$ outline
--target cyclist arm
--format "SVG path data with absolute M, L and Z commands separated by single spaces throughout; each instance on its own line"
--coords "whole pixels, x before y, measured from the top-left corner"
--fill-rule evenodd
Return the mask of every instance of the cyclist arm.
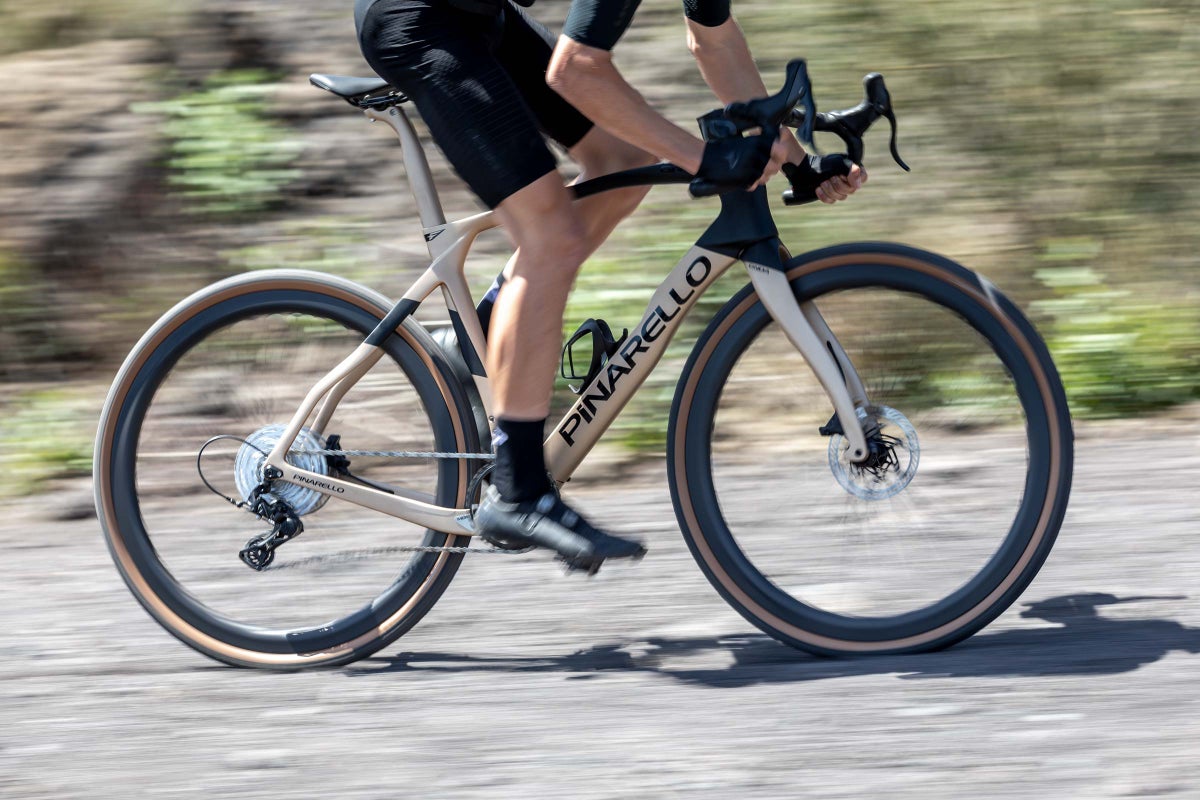
M 733 17 L 730 16 L 718 25 L 711 26 L 686 18 L 688 48 L 696 60 L 702 77 L 723 105 L 766 96 L 768 92 L 754 61 L 743 33 Z M 804 157 L 805 151 L 790 130 L 785 128 L 780 134 L 788 151 L 788 160 L 794 162 Z
M 660 115 L 621 75 L 614 64 L 610 52 L 631 22 L 640 0 L 573 0 L 562 35 L 557 42 L 546 76 L 548 84 L 603 129 L 693 173 L 699 172 L 706 145 L 701 140 Z M 739 74 L 713 87 L 720 97 L 723 92 L 750 92 L 742 98 L 767 95 L 741 32 L 730 16 L 728 0 L 683 0 L 689 25 L 717 30 L 726 47 L 709 47 L 708 73 L 724 64 Z M 771 152 L 771 159 L 755 186 L 765 183 L 787 161 L 805 154 L 789 131 L 788 139 L 796 143 L 794 149 L 787 148 L 786 139 L 777 141 Z M 838 178 L 825 182 L 817 192 L 824 203 L 846 198 L 865 178 L 865 173 L 851 174 L 852 183 Z
M 611 53 L 604 49 L 579 42 L 564 35 L 558 41 L 547 71 L 547 81 L 550 86 L 595 123 L 623 140 L 633 143 L 657 157 L 675 164 L 693 173 L 699 170 L 704 147 L 703 141 L 671 122 L 651 107 L 642 95 L 627 82 L 613 64 Z

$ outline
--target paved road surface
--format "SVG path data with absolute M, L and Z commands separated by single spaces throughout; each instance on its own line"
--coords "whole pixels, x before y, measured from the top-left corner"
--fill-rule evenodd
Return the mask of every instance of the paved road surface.
M 696 568 L 675 530 L 660 465 L 636 471 L 638 488 L 609 523 L 649 538 L 653 554 L 641 566 L 612 570 L 592 580 L 563 576 L 545 559 L 468 560 L 442 602 L 416 629 L 377 657 L 340 670 L 278 675 L 226 668 L 196 655 L 162 632 L 129 596 L 105 553 L 94 519 L 52 520 L 82 507 L 82 488 L 42 499 L 54 512 L 23 501 L 0 524 L 0 785 L 0 796 L 17 798 L 140 797 L 737 798 L 1200 797 L 1200 490 L 1194 419 L 1185 422 L 1088 427 L 1080 431 L 1076 489 L 1057 550 L 1021 602 L 981 634 L 945 653 L 848 661 L 823 660 L 796 653 L 754 632 L 716 596 Z M 603 496 L 595 484 L 572 494 L 586 508 Z

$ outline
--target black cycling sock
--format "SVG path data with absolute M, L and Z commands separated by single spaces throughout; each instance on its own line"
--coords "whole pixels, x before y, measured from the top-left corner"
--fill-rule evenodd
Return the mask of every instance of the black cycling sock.
M 496 460 L 491 480 L 505 502 L 522 502 L 536 499 L 546 493 L 551 487 L 544 460 L 543 443 L 545 420 L 529 421 L 512 420 L 501 417 L 497 419 L 497 429 L 494 434 Z

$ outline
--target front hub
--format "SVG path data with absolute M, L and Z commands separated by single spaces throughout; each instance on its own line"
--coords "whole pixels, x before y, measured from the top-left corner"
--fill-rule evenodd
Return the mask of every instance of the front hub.
M 842 433 L 833 433 L 830 438 L 828 456 L 830 468 L 836 480 L 848 493 L 862 500 L 881 500 L 895 496 L 906 488 L 916 473 L 919 461 L 920 447 L 915 428 L 902 413 L 888 406 L 874 406 L 858 409 L 859 425 L 874 419 L 874 425 L 864 425 L 864 430 L 876 429 L 867 436 L 869 455 L 862 463 L 854 463 L 849 458 L 849 442 Z

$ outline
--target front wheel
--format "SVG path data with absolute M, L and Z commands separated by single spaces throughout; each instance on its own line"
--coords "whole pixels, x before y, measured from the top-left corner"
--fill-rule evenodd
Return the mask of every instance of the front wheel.
M 716 590 L 751 623 L 785 643 L 821 654 L 914 652 L 946 647 L 976 632 L 1008 607 L 1031 581 L 1051 549 L 1066 509 L 1072 474 L 1072 433 L 1065 395 L 1044 343 L 1015 306 L 979 276 L 939 256 L 894 244 L 853 244 L 802 255 L 787 262 L 788 278 L 798 300 L 814 302 L 863 380 L 870 402 L 861 412 L 879 426 L 873 440 L 882 455 L 866 467 L 849 462 L 827 395 L 748 285 L 725 306 L 698 341 L 679 381 L 668 438 L 668 473 L 677 517 L 693 555 Z

